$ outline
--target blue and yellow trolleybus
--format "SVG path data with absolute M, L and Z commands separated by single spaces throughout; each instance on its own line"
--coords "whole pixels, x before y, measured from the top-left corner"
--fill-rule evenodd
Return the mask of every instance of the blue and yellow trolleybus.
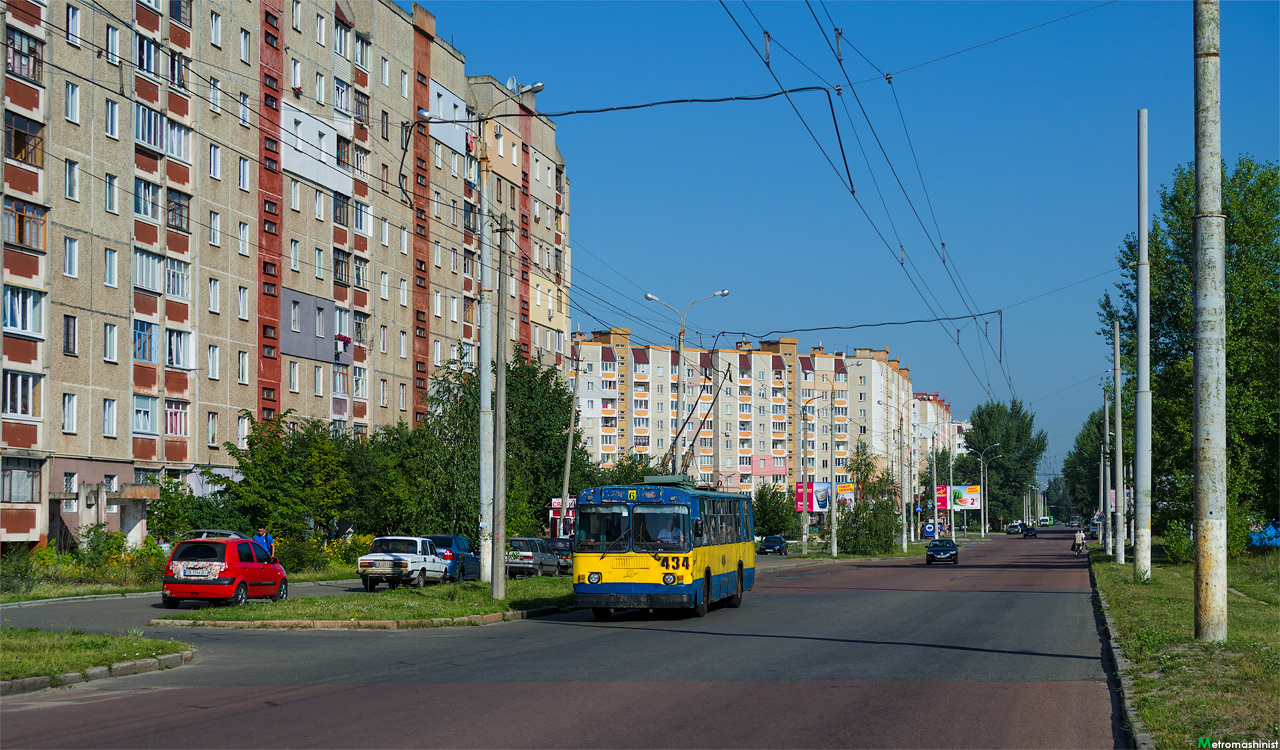
M 575 605 L 591 609 L 597 620 L 607 619 L 612 611 L 631 608 L 654 609 L 688 608 L 697 616 L 705 615 L 711 602 L 725 600 L 730 607 L 740 607 L 743 593 L 753 587 L 755 549 L 751 499 L 746 496 L 695 489 L 685 477 L 647 477 L 643 484 L 607 486 L 588 489 L 578 494 L 573 563 Z

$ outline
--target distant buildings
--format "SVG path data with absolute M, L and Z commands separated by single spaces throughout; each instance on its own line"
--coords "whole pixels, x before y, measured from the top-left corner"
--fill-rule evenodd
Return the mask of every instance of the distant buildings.
M 739 344 L 733 349 L 686 349 L 682 367 L 672 347 L 632 345 L 629 329 L 617 328 L 588 334 L 575 334 L 573 355 L 577 360 L 579 423 L 588 450 L 602 466 L 611 466 L 627 452 L 669 461 L 673 442 L 691 474 L 703 483 L 738 492 L 749 492 L 763 485 L 787 485 L 797 481 L 847 482 L 846 465 L 859 440 L 865 443 L 881 468 L 926 467 L 929 451 L 928 431 L 936 424 L 938 450 L 959 444 L 949 404 L 937 394 L 913 393 L 909 369 L 884 350 L 866 349 L 829 353 L 820 347 L 801 354 L 794 338 Z M 678 388 L 684 388 L 684 416 L 678 410 Z M 796 413 L 802 420 L 797 439 Z

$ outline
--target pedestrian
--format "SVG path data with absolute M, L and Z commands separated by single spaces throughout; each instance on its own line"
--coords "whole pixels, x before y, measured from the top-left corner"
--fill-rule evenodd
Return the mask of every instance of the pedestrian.
M 258 528 L 257 534 L 252 537 L 252 541 L 256 543 L 266 550 L 269 556 L 276 557 L 275 545 L 275 541 L 272 535 L 268 533 L 265 524 Z

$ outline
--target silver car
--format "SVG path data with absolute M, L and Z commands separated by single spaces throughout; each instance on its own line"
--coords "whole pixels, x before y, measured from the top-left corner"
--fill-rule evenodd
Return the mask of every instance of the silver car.
M 515 537 L 509 539 L 505 562 L 506 574 L 511 577 L 534 576 L 556 576 L 559 564 L 556 556 L 544 539 Z

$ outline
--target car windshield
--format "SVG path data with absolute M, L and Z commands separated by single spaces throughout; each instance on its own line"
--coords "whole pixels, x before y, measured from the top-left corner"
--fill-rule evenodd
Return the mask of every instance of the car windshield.
M 634 545 L 637 550 L 685 550 L 689 541 L 689 512 L 687 507 L 676 505 L 636 505 L 634 511 Z
M 780 536 L 766 536 L 763 541 L 765 543 L 781 543 L 785 540 Z
M 173 560 L 177 561 L 202 562 L 224 562 L 226 544 L 202 542 L 183 542 L 178 544 L 173 553 Z
M 372 543 L 370 549 L 370 554 L 379 553 L 415 554 L 418 550 L 417 541 L 408 539 L 397 539 L 377 538 Z
M 951 548 L 955 545 L 949 540 L 937 540 L 929 543 L 929 548 L 933 549 L 944 548 Z
M 575 550 L 580 551 L 615 552 L 627 552 L 630 532 L 630 509 L 626 504 L 610 504 L 581 507 L 575 540 Z

